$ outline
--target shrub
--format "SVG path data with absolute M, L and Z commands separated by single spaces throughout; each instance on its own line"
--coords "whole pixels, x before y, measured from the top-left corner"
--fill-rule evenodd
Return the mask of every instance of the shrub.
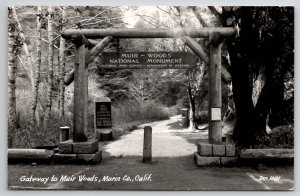
M 36 108 L 40 115 L 40 124 L 38 125 L 32 121 L 31 113 L 32 99 L 32 94 L 30 90 L 22 88 L 22 86 L 17 89 L 16 93 L 17 107 L 17 114 L 16 118 L 17 130 L 8 130 L 8 141 L 12 144 L 8 147 L 19 148 L 33 148 L 37 146 L 57 145 L 59 140 L 59 130 L 61 126 L 68 126 L 72 129 L 71 124 L 72 126 L 72 117 L 66 114 L 64 117 L 58 117 L 58 112 L 54 109 L 57 107 L 54 103 L 53 105 L 49 124 L 44 130 L 43 125 L 43 111 L 40 107 Z
M 208 123 L 208 112 L 206 111 L 202 111 L 200 112 L 198 113 L 200 114 L 196 114 L 195 119 L 195 123 L 198 124 L 203 124 Z
M 10 139 L 12 142 L 12 147 L 17 148 L 33 148 L 37 146 L 53 146 L 58 144 L 59 140 L 59 131 L 61 126 L 69 126 L 72 131 L 72 121 L 70 117 L 66 115 L 63 117 L 58 117 L 58 112 L 52 111 L 50 121 L 47 127 L 44 129 L 42 124 L 39 126 L 32 122 L 30 115 L 27 113 L 18 112 L 19 116 L 18 124 L 21 126 L 17 128 L 15 133 L 9 135 Z
M 123 123 L 127 123 L 135 121 L 144 120 L 161 120 L 168 119 L 169 117 L 167 110 L 167 109 L 162 106 L 158 104 L 152 103 L 147 103 L 143 105 L 141 105 L 135 102 L 130 101 L 117 106 L 118 107 L 112 107 L 112 111 L 113 123 L 115 125 L 119 125 Z
M 291 125 L 285 125 L 276 127 L 273 129 L 271 134 L 267 135 L 257 138 L 258 145 L 255 146 L 255 148 L 294 148 L 294 127 L 291 123 Z

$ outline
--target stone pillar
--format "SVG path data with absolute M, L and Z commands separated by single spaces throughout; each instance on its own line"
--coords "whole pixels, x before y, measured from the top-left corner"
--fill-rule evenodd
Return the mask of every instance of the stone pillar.
M 111 101 L 110 99 L 106 97 L 101 97 L 103 98 L 96 98 L 94 102 L 94 123 L 96 139 L 103 141 L 107 141 L 112 140 L 112 126 L 111 107 Z
M 209 118 L 209 142 L 213 144 L 220 144 L 222 141 L 222 132 L 221 109 L 222 105 L 221 78 L 221 43 L 211 43 L 210 47 L 209 70 L 209 106 L 208 110 Z

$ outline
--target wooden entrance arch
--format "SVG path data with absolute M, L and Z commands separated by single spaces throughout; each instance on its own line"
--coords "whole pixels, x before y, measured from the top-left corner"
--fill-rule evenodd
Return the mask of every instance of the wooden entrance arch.
M 73 142 L 83 142 L 87 140 L 86 134 L 87 128 L 87 114 L 88 92 L 88 66 L 100 62 L 98 55 L 108 44 L 113 38 L 179 38 L 202 60 L 209 65 L 209 106 L 208 110 L 209 118 L 209 142 L 213 144 L 220 144 L 222 140 L 221 115 L 222 100 L 221 97 L 221 80 L 230 81 L 231 79 L 230 74 L 221 66 L 221 50 L 222 38 L 237 35 L 237 29 L 228 27 L 226 28 L 195 28 L 173 29 L 79 29 L 81 30 L 71 29 L 65 30 L 62 34 L 63 38 L 71 40 L 76 47 L 75 58 L 75 65 L 73 70 L 69 73 L 65 79 L 65 84 L 67 85 L 74 81 L 74 93 Z M 204 51 L 200 44 L 191 38 L 208 38 L 210 44 L 209 57 Z M 99 42 L 89 39 L 99 39 L 103 39 Z

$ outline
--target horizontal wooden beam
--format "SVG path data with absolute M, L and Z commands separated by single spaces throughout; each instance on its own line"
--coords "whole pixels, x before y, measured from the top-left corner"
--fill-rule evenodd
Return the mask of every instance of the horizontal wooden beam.
M 69 29 L 65 30 L 62 34 L 63 38 L 67 39 L 71 39 L 74 35 L 83 35 L 87 38 L 91 39 L 95 39 L 110 36 L 117 38 L 173 38 L 180 37 L 186 35 L 190 37 L 199 38 L 206 38 L 213 33 L 217 33 L 218 35 L 227 37 L 236 34 L 236 29 L 231 27 L 209 27 L 205 28 L 184 28 L 176 29 L 132 29 L 128 28 L 124 29 Z

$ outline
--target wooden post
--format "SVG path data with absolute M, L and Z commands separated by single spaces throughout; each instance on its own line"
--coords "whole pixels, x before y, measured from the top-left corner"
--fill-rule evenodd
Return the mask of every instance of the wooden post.
M 87 141 L 86 133 L 87 129 L 87 123 L 88 89 L 88 71 L 86 63 L 86 55 L 88 51 L 88 40 L 83 36 L 77 36 L 72 40 L 76 48 L 75 56 L 74 88 L 74 107 L 73 111 L 74 115 L 73 120 L 73 142 L 82 142 Z
M 144 136 L 143 153 L 143 161 L 144 163 L 149 162 L 153 161 L 152 160 L 152 127 L 150 126 L 145 126 L 144 129 Z
M 69 129 L 71 129 L 67 126 L 63 127 L 60 127 L 60 142 L 65 142 L 63 141 L 69 140 Z
M 93 47 L 90 52 L 90 56 L 88 61 L 85 62 L 91 67 L 93 63 L 98 56 L 110 42 L 113 38 L 110 36 L 108 36 L 104 38 L 99 42 L 98 41 L 96 45 L 92 45 L 96 43 L 95 42 L 91 43 L 90 40 L 88 40 L 91 48 L 92 47 Z M 74 79 L 74 74 L 75 70 L 74 68 L 68 73 L 67 73 L 64 79 L 64 82 L 66 86 L 70 85 L 72 83 Z
M 208 110 L 209 118 L 209 139 L 210 143 L 215 144 L 220 144 L 222 141 L 222 128 L 221 113 L 222 101 L 221 94 L 222 96 L 221 89 L 221 43 L 211 43 L 210 47 L 209 70 L 209 106 Z
M 205 52 L 201 45 L 195 41 L 195 40 L 190 37 L 186 36 L 184 36 L 181 39 L 197 56 L 208 65 L 209 64 L 209 60 L 208 56 Z M 231 80 L 231 76 L 227 69 L 222 66 L 221 65 L 221 70 L 222 78 L 225 82 L 229 83 Z

